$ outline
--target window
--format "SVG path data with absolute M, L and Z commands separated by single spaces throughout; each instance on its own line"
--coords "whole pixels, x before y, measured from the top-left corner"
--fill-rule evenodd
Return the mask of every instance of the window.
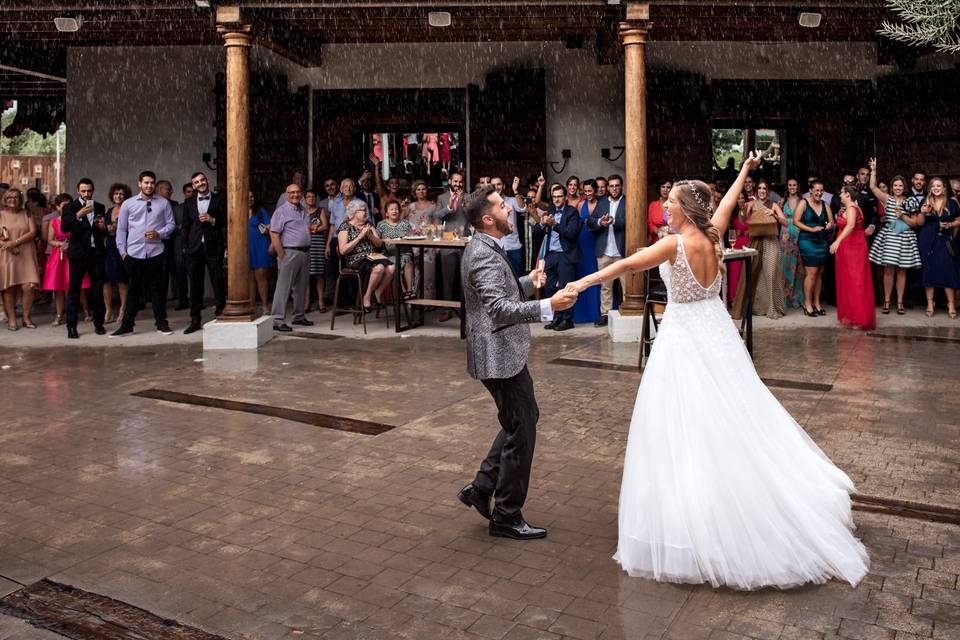
M 755 178 L 764 179 L 776 189 L 782 188 L 786 181 L 786 165 L 784 161 L 782 142 L 785 138 L 785 129 L 746 128 L 712 129 L 712 150 L 714 165 L 714 178 L 729 183 L 735 179 L 742 164 L 745 150 L 759 149 L 762 155 L 762 161 L 755 174 Z
M 35 164 L 34 167 L 34 173 L 40 176 L 43 172 L 43 166 L 40 164 Z

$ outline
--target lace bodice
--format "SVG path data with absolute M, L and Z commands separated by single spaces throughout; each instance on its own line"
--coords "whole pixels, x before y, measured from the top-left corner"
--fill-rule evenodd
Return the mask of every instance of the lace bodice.
M 697 280 L 686 259 L 682 236 L 677 234 L 677 256 L 673 265 L 666 261 L 660 267 L 661 275 L 667 287 L 668 293 L 668 299 L 670 303 L 689 303 L 696 302 L 719 296 L 722 282 L 721 272 L 719 270 L 713 282 L 708 288 L 704 288 Z

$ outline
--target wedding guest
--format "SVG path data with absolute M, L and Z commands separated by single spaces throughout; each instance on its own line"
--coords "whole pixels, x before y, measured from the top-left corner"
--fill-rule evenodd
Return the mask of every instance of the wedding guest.
M 926 191 L 927 175 L 925 171 L 918 169 L 912 174 L 911 181 L 911 190 L 909 196 L 921 201 L 926 198 Z
M 382 160 L 372 153 L 369 158 L 373 166 L 373 172 L 376 188 L 376 194 L 380 202 L 385 204 L 388 199 L 401 200 L 400 193 L 400 181 L 396 176 L 392 176 L 384 183 L 382 176 Z
M 808 175 L 807 182 L 808 190 L 802 194 L 805 200 L 809 200 L 812 192 L 813 183 L 818 182 L 823 188 L 824 184 L 817 172 L 810 172 Z M 831 209 L 834 196 L 833 194 L 825 191 L 823 191 L 819 200 L 823 202 Z
M 78 309 L 81 304 L 83 282 L 87 279 L 89 288 L 93 291 L 102 291 L 105 258 L 104 249 L 104 239 L 107 234 L 104 205 L 93 201 L 94 183 L 85 177 L 77 185 L 78 198 L 65 205 L 60 217 L 60 229 L 65 234 L 69 234 L 70 240 L 67 247 L 67 255 L 69 259 L 69 275 L 66 313 L 67 335 L 68 339 L 78 339 Z M 105 306 L 102 297 L 94 295 L 88 303 L 92 314 L 96 335 L 104 335 Z
M 659 198 L 649 203 L 647 215 L 648 239 L 648 247 L 669 233 L 669 227 L 664 217 L 664 207 L 672 187 L 672 181 L 668 179 L 663 179 L 658 184 Z
M 359 189 L 356 198 L 365 202 L 371 224 L 377 224 L 381 218 L 381 202 L 377 194 L 374 190 L 373 176 L 370 170 L 365 170 L 358 180 Z
M 749 231 L 750 240 L 749 246 L 758 251 L 758 255 L 751 262 L 753 291 L 747 291 L 745 278 L 739 282 L 734 307 L 733 317 L 738 319 L 742 317 L 746 296 L 753 296 L 752 314 L 779 320 L 784 314 L 783 285 L 778 224 L 784 224 L 786 220 L 778 205 L 770 201 L 768 184 L 763 179 L 756 184 L 754 200 L 748 200 L 745 216 Z
M 728 245 L 731 231 L 735 237 L 730 247 L 734 249 L 741 249 L 749 245 L 749 226 L 746 222 L 746 213 L 747 203 L 745 193 L 741 190 L 737 195 L 737 204 L 736 215 L 732 216 L 732 221 L 728 236 Z M 738 289 L 743 262 L 738 260 L 730 263 L 728 267 L 730 272 L 728 296 L 735 296 Z M 725 189 L 720 191 L 721 195 L 727 191 Z
M 608 183 L 607 178 L 600 176 L 594 179 L 597 184 L 597 190 L 596 197 L 599 199 L 604 199 L 608 197 Z
M 428 199 L 428 189 L 426 183 L 422 180 L 415 180 L 412 186 L 412 194 L 413 200 L 406 208 L 405 218 L 409 221 L 415 234 L 425 235 L 428 227 L 432 227 L 437 221 L 436 216 L 437 204 Z M 420 248 L 419 250 L 424 252 L 424 273 L 417 273 L 415 277 L 423 279 L 424 297 L 428 299 L 436 299 L 436 266 L 437 250 Z
M 327 232 L 327 250 L 325 254 L 327 285 L 326 289 L 329 293 L 335 290 L 333 286 L 339 274 L 339 259 L 337 237 L 337 230 L 347 218 L 346 209 L 356 198 L 356 186 L 353 180 L 345 177 L 339 184 L 339 195 L 332 197 L 328 196 L 327 206 L 329 225 Z
M 43 272 L 41 288 L 53 293 L 56 315 L 53 326 L 61 326 L 64 322 L 66 295 L 69 288 L 69 258 L 67 254 L 70 234 L 62 232 L 60 219 L 64 206 L 74 199 L 68 194 L 60 194 L 54 200 L 54 217 L 48 225 L 47 244 L 50 250 L 46 260 L 46 266 Z M 81 295 L 81 303 L 86 317 L 90 317 L 90 313 L 87 295 Z M 90 280 L 88 275 L 84 274 L 82 284 L 83 294 L 90 288 Z
M 793 309 L 803 307 L 805 298 L 803 284 L 804 277 L 803 264 L 798 245 L 799 230 L 794 221 L 794 215 L 802 200 L 799 191 L 799 184 L 797 180 L 792 178 L 787 181 L 786 188 L 786 195 L 779 204 L 786 223 L 781 225 L 780 236 L 784 289 L 784 307 Z
M 30 316 L 34 299 L 34 290 L 40 283 L 37 261 L 35 238 L 37 228 L 33 219 L 29 216 L 24 208 L 24 197 L 19 189 L 9 188 L 2 197 L 0 215 L 0 227 L 4 231 L 0 237 L 0 288 L 9 331 L 15 331 L 19 329 L 16 318 L 16 304 L 17 292 L 21 293 L 23 327 L 31 329 L 37 329 Z
M 374 227 L 368 222 L 366 204 L 362 201 L 357 201 L 348 211 L 348 217 L 338 230 L 339 253 L 343 258 L 345 266 L 357 270 L 368 282 L 361 301 L 367 314 L 375 310 L 374 302 L 381 306 L 387 289 L 392 283 L 395 267 L 385 259 L 374 260 L 367 257 L 384 244 Z
M 271 243 L 278 262 L 278 278 L 272 304 L 275 331 L 289 332 L 293 330 L 286 322 L 286 306 L 292 290 L 293 296 L 293 316 L 292 325 L 311 326 L 315 323 L 306 318 L 304 307 L 305 294 L 309 283 L 309 259 L 310 243 L 309 216 L 301 205 L 302 191 L 298 184 L 292 182 L 286 189 L 286 202 L 276 209 L 270 219 L 270 229 Z
M 303 192 L 306 188 L 306 172 L 305 168 L 297 166 L 293 170 L 288 184 L 295 184 L 301 189 L 301 198 Z M 287 202 L 287 198 L 286 189 L 279 196 L 274 211 Z
M 870 185 L 870 176 L 871 170 L 866 165 L 858 168 L 855 185 L 858 190 L 856 201 L 860 209 L 864 216 L 864 231 L 869 244 L 873 242 L 878 222 L 878 199 L 872 192 Z
M 450 175 L 449 184 L 449 190 L 438 197 L 436 216 L 443 224 L 442 232 L 450 232 L 464 236 L 469 235 L 469 224 L 465 213 L 464 200 L 464 176 L 456 170 Z M 461 252 L 456 249 L 440 249 L 442 292 L 443 300 L 455 300 L 454 287 L 460 276 L 460 262 Z M 439 321 L 444 322 L 450 319 L 453 315 L 446 310 L 440 314 Z
M 550 188 L 551 202 L 545 214 L 540 217 L 537 228 L 545 234 L 544 242 L 546 246 L 545 270 L 547 275 L 546 289 L 549 296 L 565 288 L 567 284 L 575 280 L 576 267 L 580 257 L 580 245 L 581 219 L 577 209 L 568 204 L 569 190 L 565 190 L 562 185 L 555 183 Z M 564 331 L 574 328 L 573 309 L 555 312 L 554 320 L 545 325 L 546 329 Z
M 566 203 L 579 211 L 583 201 L 580 180 L 576 175 L 571 175 L 566 182 Z
M 310 190 L 308 194 L 306 209 L 310 219 L 310 232 L 311 236 L 309 273 L 315 279 L 315 288 L 317 299 L 318 310 L 321 314 L 326 312 L 325 298 L 326 284 L 326 260 L 325 255 L 327 231 L 329 227 L 329 215 L 326 209 L 318 206 L 317 195 L 314 191 Z M 308 313 L 310 309 L 309 295 L 309 287 L 305 302 L 305 308 Z
M 409 221 L 402 219 L 400 202 L 392 198 L 384 203 L 384 219 L 377 226 L 376 231 L 380 238 L 384 240 L 400 239 L 413 234 L 413 230 Z M 412 297 L 414 281 L 414 274 L 413 255 L 411 247 L 403 247 L 400 254 L 400 268 L 402 272 L 403 295 L 407 298 Z M 396 268 L 396 259 L 392 249 L 387 255 L 392 265 Z
M 147 292 L 150 298 L 157 332 L 163 335 L 172 335 L 171 330 L 167 321 L 165 284 L 163 280 L 163 240 L 176 228 L 169 202 L 155 194 L 156 175 L 150 171 L 143 171 L 138 178 L 139 194 L 124 201 L 121 207 L 117 227 L 116 242 L 130 281 L 129 301 L 119 327 L 110 337 L 120 337 L 134 332 L 135 320 L 139 310 L 137 302 Z
M 799 230 L 798 237 L 798 246 L 804 267 L 805 275 L 804 283 L 805 315 L 811 317 L 827 315 L 821 304 L 821 296 L 824 268 L 826 264 L 829 245 L 829 233 L 834 227 L 833 215 L 828 204 L 823 200 L 824 190 L 822 181 L 816 180 L 811 184 L 810 195 L 799 204 L 794 214 L 794 223 Z
M 938 177 L 929 179 L 927 196 L 920 209 L 923 216 L 923 222 L 918 231 L 918 247 L 923 265 L 922 284 L 926 292 L 927 306 L 925 313 L 929 318 L 934 315 L 934 297 L 936 289 L 943 288 L 947 299 L 949 317 L 954 320 L 957 316 L 955 301 L 955 290 L 960 288 L 960 272 L 957 261 L 958 249 L 953 230 L 960 226 L 960 206 L 947 195 L 945 181 Z
M 841 189 L 840 198 L 843 208 L 837 218 L 838 235 L 829 248 L 830 253 L 836 255 L 836 275 L 837 309 L 838 320 L 845 325 L 872 331 L 876 326 L 876 312 L 872 279 L 868 257 L 867 239 L 864 230 L 864 216 L 857 202 L 859 191 L 858 185 L 846 185 Z
M 598 268 L 602 269 L 623 259 L 626 253 L 625 245 L 626 207 L 622 193 L 622 178 L 614 173 L 607 181 L 608 197 L 604 200 L 605 207 L 597 206 L 587 220 L 587 225 L 595 238 L 594 252 L 597 257 Z M 620 284 L 622 294 L 626 289 L 626 279 L 625 275 L 617 279 L 603 282 L 600 289 L 600 316 L 595 326 L 606 326 L 608 322 L 608 314 L 613 306 L 613 284 L 617 280 Z
M 249 258 L 251 289 L 254 305 L 259 297 L 261 308 L 261 315 L 270 315 L 269 284 L 269 273 L 276 268 L 276 260 L 271 252 L 270 231 L 270 214 L 265 208 L 256 205 L 254 194 L 250 191 L 248 200 L 249 246 Z
M 607 200 L 599 200 L 596 195 L 597 185 L 593 179 L 589 179 L 580 184 L 583 195 L 583 203 L 579 211 L 581 223 L 579 237 L 580 258 L 576 262 L 576 278 L 579 279 L 596 272 L 598 268 L 597 255 L 595 250 L 596 240 L 587 223 L 590 215 L 599 210 L 601 216 L 606 215 L 609 211 Z M 580 294 L 574 307 L 574 323 L 599 323 L 600 313 L 599 287 L 592 287 Z
M 755 182 L 752 176 L 748 175 L 744 182 L 744 192 L 748 203 L 755 199 L 756 195 L 755 190 Z
M 503 248 L 507 254 L 513 272 L 518 278 L 523 276 L 523 246 L 520 240 L 519 234 L 518 213 L 525 213 L 525 207 L 520 205 L 516 196 L 520 188 L 520 177 L 514 177 L 511 189 L 514 195 L 508 195 L 504 193 L 504 184 L 502 178 L 496 176 L 491 179 L 491 184 L 507 205 L 509 211 L 508 220 L 512 227 L 512 231 L 501 239 Z
M 172 247 L 173 251 L 174 286 L 177 297 L 177 303 L 174 310 L 178 311 L 189 309 L 190 305 L 189 296 L 189 284 L 190 260 L 185 249 L 185 239 L 182 233 L 183 221 L 183 204 L 173 204 L 174 221 L 177 229 Z M 193 198 L 194 190 L 192 183 L 187 183 L 182 186 L 183 201 Z
M 176 250 L 182 223 L 177 221 L 181 214 L 181 204 L 172 198 L 173 186 L 169 180 L 159 180 L 156 185 L 156 194 L 161 197 L 166 198 L 170 204 L 174 216 L 175 230 L 164 242 L 164 279 L 166 290 L 169 291 L 171 287 L 178 297 L 178 302 L 180 293 L 177 277 L 177 254 Z M 188 296 L 188 289 L 182 292 Z M 182 250 L 182 241 L 180 245 Z
M 908 210 L 905 193 L 906 183 L 902 176 L 893 176 L 889 194 L 878 187 L 876 172 L 876 159 L 870 158 L 870 169 L 869 186 L 883 208 L 882 225 L 869 251 L 869 261 L 882 267 L 883 273 L 883 302 L 882 313 L 886 314 L 890 312 L 891 299 L 895 281 L 897 296 L 897 313 L 902 316 L 905 312 L 904 297 L 908 270 L 922 267 L 917 241 L 917 236 L 913 229 L 923 224 L 923 218 L 918 210 Z
M 190 334 L 202 329 L 202 314 L 206 273 L 212 285 L 215 307 L 214 316 L 220 316 L 225 308 L 226 292 L 223 264 L 224 249 L 222 228 L 226 226 L 227 216 L 227 204 L 224 195 L 211 193 L 206 175 L 202 172 L 196 172 L 191 177 L 195 195 L 183 203 L 183 225 L 182 230 L 185 240 L 185 251 L 190 262 L 190 308 L 191 322 L 183 333 Z
M 104 238 L 105 255 L 103 293 L 105 312 L 105 323 L 112 323 L 125 315 L 128 293 L 128 281 L 124 263 L 117 248 L 116 239 L 117 228 L 121 207 L 124 201 L 132 196 L 131 190 L 126 184 L 114 183 L 110 188 L 109 192 L 112 205 L 105 210 L 106 228 L 107 233 Z M 116 284 L 119 293 L 120 305 L 118 314 L 114 314 L 113 307 L 113 288 Z
M 950 181 L 950 194 L 952 199 L 960 206 L 960 178 L 951 178 Z

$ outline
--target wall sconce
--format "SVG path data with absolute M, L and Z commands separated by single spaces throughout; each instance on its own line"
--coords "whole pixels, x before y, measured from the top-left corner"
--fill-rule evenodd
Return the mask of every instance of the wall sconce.
M 204 152 L 202 155 L 202 160 L 207 167 L 212 171 L 217 171 L 219 165 L 217 161 L 212 158 L 212 154 L 208 152 Z
M 616 157 L 611 157 L 611 148 L 601 148 L 601 157 L 606 160 L 613 162 L 618 161 L 623 155 L 625 151 L 625 146 L 614 146 L 613 149 L 616 150 L 620 150 Z
M 563 161 L 561 166 L 558 170 L 556 167 L 556 161 L 547 161 L 547 163 L 555 174 L 561 174 L 564 170 L 572 154 L 570 149 L 561 149 L 561 156 Z

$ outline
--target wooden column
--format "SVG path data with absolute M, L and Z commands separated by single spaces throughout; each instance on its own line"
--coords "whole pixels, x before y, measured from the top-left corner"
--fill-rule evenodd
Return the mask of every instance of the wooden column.
M 624 194 L 626 202 L 626 251 L 629 256 L 647 245 L 647 128 L 646 105 L 645 46 L 647 37 L 649 9 L 647 4 L 638 5 L 630 4 L 627 8 L 627 21 L 620 23 L 619 34 L 624 51 L 625 121 L 625 161 Z M 644 295 L 642 274 L 634 273 L 627 276 L 627 290 L 619 312 L 626 316 L 643 314 Z
M 220 27 L 226 49 L 226 139 L 227 153 L 226 162 L 227 176 L 226 193 L 228 213 L 227 236 L 228 247 L 227 290 L 225 310 L 219 319 L 225 321 L 252 321 L 255 317 L 249 286 L 249 227 L 248 222 L 249 200 L 249 157 L 250 141 L 249 118 L 249 54 L 251 39 L 248 26 L 232 26 L 228 28 Z

